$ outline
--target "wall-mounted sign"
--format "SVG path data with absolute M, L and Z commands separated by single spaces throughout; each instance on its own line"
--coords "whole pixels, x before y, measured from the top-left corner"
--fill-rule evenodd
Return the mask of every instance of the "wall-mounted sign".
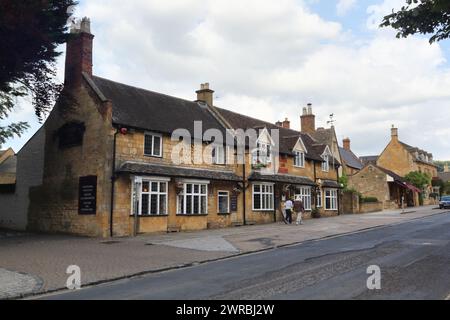
M 80 177 L 79 182 L 79 209 L 78 211 L 80 215 L 96 215 L 96 208 L 97 186 L 97 176 L 86 176 L 84 177 Z

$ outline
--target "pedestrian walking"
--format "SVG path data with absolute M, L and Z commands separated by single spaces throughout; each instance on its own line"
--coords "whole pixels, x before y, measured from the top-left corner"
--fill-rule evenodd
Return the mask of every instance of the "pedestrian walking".
M 295 206 L 295 210 L 297 213 L 297 217 L 296 224 L 299 225 L 303 225 L 303 219 L 302 217 L 305 211 L 304 205 L 302 200 L 296 200 L 295 203 L 294 208 Z
M 294 202 L 293 204 L 292 200 L 288 199 L 285 203 L 286 220 L 288 224 L 292 224 L 292 210 L 294 207 Z

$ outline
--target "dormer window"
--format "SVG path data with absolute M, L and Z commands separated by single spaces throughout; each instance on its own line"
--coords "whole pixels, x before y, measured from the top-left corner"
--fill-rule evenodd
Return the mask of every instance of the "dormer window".
M 295 167 L 299 167 L 304 168 L 305 166 L 305 153 L 300 151 L 295 151 L 294 154 L 294 165 Z
M 225 165 L 226 163 L 226 151 L 227 149 L 222 145 L 218 145 L 213 149 L 212 154 L 213 164 L 220 165 Z
M 268 144 L 259 142 L 257 143 L 257 147 L 253 152 L 253 164 L 267 164 L 272 162 L 272 155 L 271 146 Z
M 329 172 L 329 156 L 328 154 L 324 154 L 322 157 L 323 160 L 322 165 L 322 171 L 327 172 Z

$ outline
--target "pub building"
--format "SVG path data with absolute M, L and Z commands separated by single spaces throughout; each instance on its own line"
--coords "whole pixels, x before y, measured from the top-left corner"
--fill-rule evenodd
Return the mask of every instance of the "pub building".
M 57 232 L 100 237 L 131 236 L 139 233 L 172 232 L 228 227 L 281 221 L 283 203 L 288 198 L 301 199 L 307 211 L 306 219 L 314 213 L 326 216 L 338 215 L 340 205 L 339 162 L 328 145 L 317 142 L 308 132 L 315 126 L 311 106 L 306 111 L 307 117 L 302 119 L 302 131 L 291 129 L 289 119 L 273 124 L 214 106 L 213 93 L 208 84 L 202 84 L 194 102 L 116 82 L 93 75 L 92 57 L 94 36 L 90 33 L 90 21 L 85 17 L 79 26 L 73 28 L 67 46 L 64 91 L 43 126 L 44 137 L 42 145 L 44 156 L 43 166 L 35 169 L 42 172 L 42 184 L 29 188 L 30 203 L 27 214 L 27 230 Z M 213 148 L 208 161 L 196 161 L 195 143 L 205 150 L 213 141 L 202 137 L 209 128 L 218 130 L 225 136 L 235 129 L 255 129 L 258 133 L 257 152 L 248 146 L 245 150 L 245 164 L 236 163 L 236 146 L 226 143 Z M 195 136 L 195 124 L 201 121 L 202 141 L 191 140 L 186 147 L 191 153 L 190 163 L 175 164 L 171 155 L 181 144 L 171 137 L 178 128 Z M 272 142 L 271 133 L 275 128 L 279 133 L 279 142 Z M 269 175 L 262 172 L 271 168 L 277 171 Z

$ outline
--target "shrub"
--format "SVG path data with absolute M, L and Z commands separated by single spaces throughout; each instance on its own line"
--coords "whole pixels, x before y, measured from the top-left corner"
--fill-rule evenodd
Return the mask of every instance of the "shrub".
M 362 204 L 363 203 L 377 203 L 378 201 L 379 200 L 375 197 L 362 197 L 360 199 Z

